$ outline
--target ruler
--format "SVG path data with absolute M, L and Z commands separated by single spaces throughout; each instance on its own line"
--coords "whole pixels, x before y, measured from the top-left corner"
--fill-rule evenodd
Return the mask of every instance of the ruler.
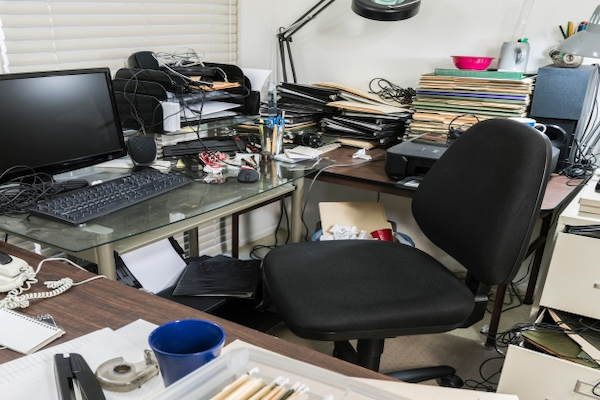
M 533 6 L 534 0 L 524 0 L 515 29 L 511 38 L 511 42 L 515 42 L 523 38 L 523 34 L 532 8 Z

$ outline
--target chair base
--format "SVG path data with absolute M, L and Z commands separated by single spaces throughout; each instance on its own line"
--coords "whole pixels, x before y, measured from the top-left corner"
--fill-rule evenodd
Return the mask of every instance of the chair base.
M 334 341 L 334 347 L 333 356 L 375 371 L 379 371 L 380 359 L 384 345 L 384 339 L 358 339 L 357 351 L 348 341 Z M 410 383 L 416 383 L 425 381 L 435 379 L 440 386 L 446 387 L 461 388 L 464 384 L 463 380 L 455 374 L 456 372 L 454 368 L 447 366 L 435 366 L 433 367 L 417 368 L 401 371 L 386 373 L 386 375 L 399 380 Z

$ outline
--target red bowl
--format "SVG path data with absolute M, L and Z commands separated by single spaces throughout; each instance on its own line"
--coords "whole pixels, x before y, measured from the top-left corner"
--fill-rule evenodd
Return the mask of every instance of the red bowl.
M 470 70 L 485 70 L 491 63 L 494 57 L 483 57 L 461 56 L 452 56 L 453 61 L 455 66 L 459 69 Z

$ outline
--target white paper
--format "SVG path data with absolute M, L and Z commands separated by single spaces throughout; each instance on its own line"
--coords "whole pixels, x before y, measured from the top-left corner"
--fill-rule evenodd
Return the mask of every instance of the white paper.
M 120 158 L 111 160 L 100 164 L 95 165 L 94 168 L 113 169 L 129 169 L 133 168 L 134 164 L 129 156 L 125 156 Z M 164 160 L 158 160 L 150 166 L 162 172 L 169 172 L 171 168 L 171 162 Z
M 180 113 L 181 107 L 178 102 L 161 102 L 162 109 L 163 113 L 163 127 L 164 131 L 169 132 L 175 132 L 181 130 L 181 122 Z
M 160 241 L 125 254 L 120 256 L 129 270 L 145 289 L 153 293 L 157 293 L 166 288 L 175 284 L 185 267 L 186 263 L 173 248 L 167 239 Z
M 138 320 L 116 331 L 106 328 L 19 359 L 0 365 L 0 384 L 2 388 L 2 400 L 34 399 L 39 400 L 58 400 L 55 378 L 53 358 L 55 354 L 77 353 L 83 356 L 93 372 L 104 362 L 117 357 L 123 357 L 126 362 L 135 363 L 144 360 L 144 350 L 149 348 L 147 340 L 150 333 L 155 329 L 156 325 L 143 320 Z M 134 391 L 123 393 L 104 391 L 107 400 L 144 399 L 165 387 L 159 374 Z
M 272 71 L 270 70 L 259 69 L 247 68 L 241 68 L 243 73 L 249 80 L 251 84 L 252 91 L 260 91 Z
M 232 109 L 240 106 L 240 104 L 229 103 L 225 102 L 217 101 L 207 101 L 203 103 L 202 102 L 198 103 L 191 104 L 182 109 L 183 112 L 181 117 L 183 121 L 185 119 L 189 120 L 198 119 L 198 113 L 202 108 L 201 114 L 202 118 L 209 117 L 213 114 L 218 113 Z

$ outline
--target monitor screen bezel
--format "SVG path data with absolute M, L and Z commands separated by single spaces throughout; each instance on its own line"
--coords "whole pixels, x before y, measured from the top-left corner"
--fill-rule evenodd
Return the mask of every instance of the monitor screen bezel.
M 119 142 L 120 147 L 103 153 L 91 155 L 86 155 L 57 163 L 45 164 L 33 167 L 21 168 L 14 169 L 0 177 L 0 183 L 4 183 L 19 177 L 34 174 L 46 174 L 54 176 L 61 173 L 68 172 L 96 165 L 108 161 L 126 156 L 127 152 L 122 127 L 117 110 L 115 95 L 113 90 L 111 72 L 109 68 L 103 67 L 98 68 L 93 68 L 61 70 L 0 74 L 0 81 L 58 76 L 78 75 L 89 74 L 103 74 L 106 81 L 108 93 L 114 118 L 114 125 L 117 132 L 114 132 Z M 0 171 L 1 174 L 7 171 Z M 2 129 L 0 125 L 0 134 Z

